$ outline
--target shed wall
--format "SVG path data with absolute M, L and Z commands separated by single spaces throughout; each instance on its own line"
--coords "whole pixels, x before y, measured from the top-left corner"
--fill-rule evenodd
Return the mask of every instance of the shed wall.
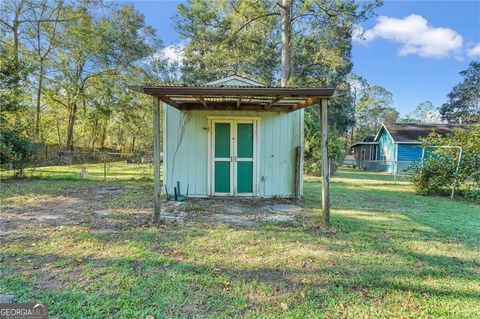
M 179 180 L 184 194 L 187 184 L 189 185 L 189 194 L 193 196 L 208 196 L 208 121 L 207 116 L 262 117 L 259 126 L 259 175 L 258 196 L 267 197 L 277 196 L 290 197 L 294 195 L 295 146 L 303 146 L 303 120 L 304 114 L 303 110 L 288 113 L 225 111 L 199 111 L 183 112 L 165 104 L 166 133 L 165 140 L 165 183 L 171 193 L 174 184 Z M 303 194 L 303 173 L 300 192 Z

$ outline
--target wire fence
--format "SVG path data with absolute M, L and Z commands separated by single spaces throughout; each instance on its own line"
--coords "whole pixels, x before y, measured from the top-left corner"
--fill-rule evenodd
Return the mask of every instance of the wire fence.
M 1 179 L 16 177 L 29 177 L 42 178 L 65 179 L 108 180 L 153 180 L 153 156 L 151 152 L 133 153 L 93 152 L 58 151 L 51 156 L 39 161 L 34 158 L 27 159 L 22 162 L 12 163 L 3 163 L 0 172 Z
M 402 175 L 408 175 L 412 174 L 417 167 L 421 165 L 421 161 L 393 161 L 371 160 L 346 160 L 343 162 L 343 166 L 351 167 L 357 169 L 364 171 L 377 172 L 382 172 L 391 174 Z
M 406 179 L 421 165 L 421 161 L 395 161 L 373 160 L 356 160 L 346 159 L 342 164 L 342 166 L 356 169 L 360 171 L 383 174 L 391 177 L 394 182 L 397 180 L 397 177 L 401 177 L 402 179 Z

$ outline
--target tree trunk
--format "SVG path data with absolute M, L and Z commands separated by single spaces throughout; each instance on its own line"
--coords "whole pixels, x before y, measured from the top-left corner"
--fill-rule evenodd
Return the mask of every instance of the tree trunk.
M 60 128 L 60 124 L 58 118 L 57 119 L 56 124 L 57 128 L 58 144 L 58 146 L 61 146 L 62 144 L 61 139 Z
M 73 103 L 70 107 L 69 117 L 67 131 L 67 135 L 66 148 L 70 150 L 73 150 L 73 134 L 74 126 L 76 118 L 77 104 Z
M 91 144 L 91 149 L 92 153 L 94 151 L 96 142 L 98 138 L 98 125 L 99 123 L 98 118 L 95 118 L 95 124 L 93 130 L 91 140 L 90 138 Z
M 14 60 L 15 66 L 18 67 L 19 59 L 19 53 L 18 51 L 19 49 L 18 22 L 16 19 L 13 23 L 13 29 L 12 27 L 13 35 L 13 42 Z
M 131 153 L 134 153 L 135 152 L 135 148 L 136 136 L 134 135 L 132 139 Z
M 108 121 L 106 120 L 105 119 L 104 125 L 102 129 L 101 141 L 100 146 L 101 144 L 101 149 L 103 150 L 105 146 L 105 143 L 107 132 Z
M 282 45 L 281 56 L 281 87 L 286 87 L 290 78 L 291 74 L 292 44 L 291 42 L 292 30 L 291 9 L 293 0 L 282 0 L 280 7 L 281 7 L 281 41 Z
M 38 140 L 40 128 L 41 107 L 41 93 L 43 85 L 44 70 L 43 59 L 40 63 L 39 76 L 37 91 L 36 103 L 35 132 L 36 139 Z

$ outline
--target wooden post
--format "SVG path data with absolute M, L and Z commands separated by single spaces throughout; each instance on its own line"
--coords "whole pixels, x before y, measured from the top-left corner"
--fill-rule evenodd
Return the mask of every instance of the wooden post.
M 154 219 L 155 223 L 160 222 L 161 204 L 161 153 L 160 132 L 161 110 L 160 100 L 157 96 L 153 96 L 153 133 L 154 137 L 153 150 L 154 181 Z
M 300 194 L 301 174 L 301 146 L 298 146 L 294 149 L 296 150 L 295 159 L 295 181 L 294 190 L 295 198 L 296 200 L 300 199 Z
M 329 189 L 330 171 L 328 155 L 328 111 L 327 107 L 328 99 L 321 99 L 321 117 L 320 121 L 321 129 L 321 156 L 322 178 L 322 206 L 324 217 L 324 221 L 326 225 L 330 226 L 330 198 Z
M 106 159 L 106 154 L 104 151 L 102 158 L 103 156 L 103 161 L 104 177 L 104 181 L 108 180 L 107 179 L 107 167 L 106 163 L 107 157 Z

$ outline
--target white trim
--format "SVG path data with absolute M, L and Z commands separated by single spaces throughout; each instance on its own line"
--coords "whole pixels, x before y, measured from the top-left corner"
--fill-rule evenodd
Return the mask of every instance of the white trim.
M 259 196 L 260 192 L 260 165 L 261 167 L 260 158 L 261 160 L 260 151 L 260 143 L 261 139 L 260 131 L 261 133 L 260 126 L 261 117 L 253 117 L 255 125 L 254 126 L 254 164 L 253 170 L 254 174 L 253 185 L 253 193 L 255 196 Z
M 300 145 L 301 149 L 300 162 L 300 197 L 303 197 L 304 177 L 304 126 L 304 113 L 305 109 L 301 109 L 300 122 L 300 133 L 299 131 L 300 139 Z
M 231 120 L 230 124 L 231 126 L 231 135 L 230 146 L 231 148 L 230 155 L 236 157 L 237 153 L 238 144 L 237 139 L 237 124 L 235 120 Z M 237 171 L 238 169 L 234 161 L 230 161 L 230 185 L 231 195 L 236 196 L 237 194 L 236 189 Z M 233 139 L 235 142 L 231 143 Z
M 260 123 L 261 117 L 249 117 L 243 116 L 239 117 L 233 116 L 207 116 L 208 122 L 208 143 L 209 147 L 208 152 L 208 196 L 238 196 L 253 197 L 258 196 L 259 187 L 260 165 L 259 158 L 260 160 L 259 151 Z M 215 193 L 214 166 L 216 160 L 229 160 L 232 158 L 215 158 L 215 148 L 214 144 L 215 132 L 215 123 L 230 123 L 230 129 L 231 139 L 235 139 L 235 143 L 230 143 L 230 154 L 236 158 L 235 162 L 230 161 L 230 193 Z M 253 158 L 238 159 L 237 154 L 237 149 L 238 145 L 237 140 L 237 123 L 251 123 L 253 126 Z M 235 164 L 239 161 L 244 162 L 250 161 L 253 162 L 252 181 L 252 193 L 244 193 L 238 194 L 236 190 L 236 171 L 237 169 Z
M 250 120 L 259 121 L 263 118 L 256 116 L 207 116 L 207 119 L 210 120 Z
M 421 142 L 406 142 L 398 141 L 395 143 L 400 144 L 412 144 L 421 145 Z
M 399 151 L 398 147 L 398 143 L 394 143 L 394 172 L 392 173 L 397 174 L 398 172 L 398 155 Z
M 395 142 L 395 141 L 386 127 L 385 124 L 382 123 L 382 125 L 380 129 L 375 137 L 374 141 L 375 140 L 376 142 L 383 127 L 384 129 L 385 127 L 385 131 L 389 134 L 388 135 L 391 139 L 394 144 Z
M 162 175 L 163 173 L 163 183 L 161 192 L 165 193 L 165 188 L 167 184 L 167 179 L 168 175 L 167 164 L 168 160 L 167 153 L 168 146 L 167 145 L 168 138 L 167 140 L 167 107 L 171 107 L 162 101 L 159 102 L 162 103 L 163 109 L 163 131 L 162 160 L 163 170 Z
M 212 130 L 213 128 L 212 124 L 212 120 L 207 118 L 208 122 L 208 128 L 207 133 L 208 131 L 207 137 L 208 141 L 207 142 L 207 153 L 208 151 L 207 157 L 208 161 L 207 170 L 207 194 L 210 196 L 212 193 L 213 195 L 212 188 L 211 178 L 212 174 L 212 169 L 211 165 L 212 161 L 212 138 L 213 134 Z
M 252 86 L 258 86 L 265 87 L 265 85 L 259 82 L 245 78 L 235 75 L 231 76 L 229 76 L 225 78 L 220 79 L 206 83 L 207 86 L 212 86 L 221 84 L 232 80 L 236 80 Z

